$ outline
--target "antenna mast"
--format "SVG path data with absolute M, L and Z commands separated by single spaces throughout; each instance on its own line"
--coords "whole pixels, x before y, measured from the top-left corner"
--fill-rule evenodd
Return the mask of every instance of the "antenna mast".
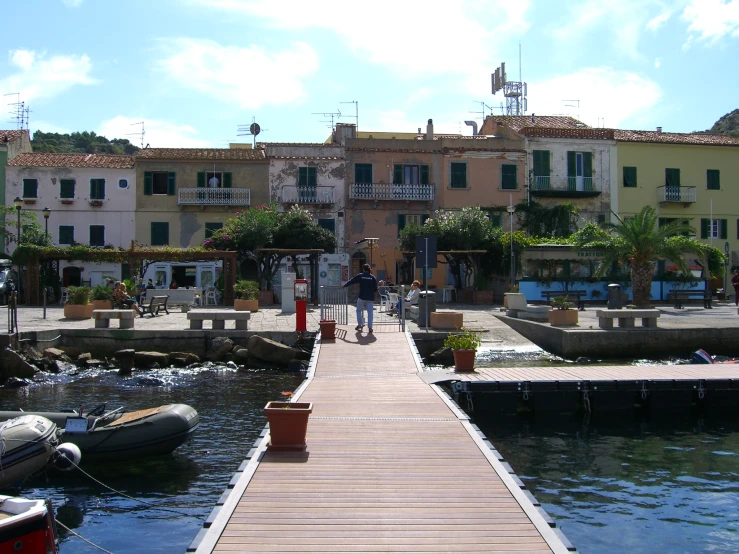
M 25 107 L 25 102 L 20 100 L 20 93 L 10 93 L 3 96 L 16 96 L 18 101 L 7 104 L 10 106 L 14 106 L 10 112 L 11 116 L 14 116 L 17 130 L 28 129 L 28 122 L 30 110 L 29 108 Z
M 237 136 L 247 136 L 249 135 L 253 137 L 253 148 L 257 147 L 256 146 L 256 136 L 260 134 L 260 132 L 268 130 L 266 129 L 262 130 L 259 124 L 255 122 L 255 118 L 253 115 L 252 119 L 252 123 L 248 127 L 244 124 L 238 126 L 237 131 Z
M 330 127 L 333 133 L 334 129 L 334 119 L 339 119 L 341 116 L 340 110 L 336 112 L 330 112 L 326 113 L 316 112 L 312 113 L 312 115 L 318 115 L 324 117 L 330 118 L 330 120 L 323 120 L 320 122 L 330 123 L 329 127 Z
M 138 136 L 140 139 L 141 149 L 145 148 L 144 147 L 145 130 L 144 121 L 140 121 L 142 122 L 138 122 L 131 124 L 131 126 L 136 125 L 141 125 L 141 132 L 139 133 L 128 133 L 127 136 Z
M 563 100 L 563 102 L 572 102 L 572 104 L 564 104 L 566 108 L 567 107 L 576 107 L 577 109 L 577 119 L 579 122 L 580 118 L 580 100 L 578 99 L 572 99 L 570 100 Z
M 502 90 L 506 103 L 505 114 L 509 116 L 518 116 L 525 115 L 527 108 L 527 83 L 523 82 L 520 69 L 520 81 L 508 81 L 505 69 L 505 62 L 503 62 L 491 76 L 492 80 L 492 93 L 493 95 Z M 519 60 L 521 56 L 519 44 Z
M 355 132 L 358 133 L 358 101 L 347 101 L 345 102 L 340 102 L 340 104 L 355 104 Z

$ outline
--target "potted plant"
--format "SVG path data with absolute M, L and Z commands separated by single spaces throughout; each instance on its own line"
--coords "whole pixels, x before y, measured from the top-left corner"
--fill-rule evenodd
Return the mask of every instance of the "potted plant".
M 88 319 L 92 317 L 93 306 L 90 302 L 91 290 L 87 287 L 81 287 L 71 286 L 67 288 L 67 300 L 64 306 L 64 317 L 74 319 Z
M 526 299 L 524 294 L 519 292 L 519 286 L 516 284 L 509 287 L 509 292 L 504 293 L 504 307 L 509 310 L 523 310 L 526 306 Z
M 269 449 L 280 451 L 301 451 L 307 448 L 306 440 L 308 419 L 312 411 L 312 403 L 290 402 L 291 392 L 283 392 L 283 397 L 286 397 L 286 401 L 274 401 L 268 402 L 264 409 L 270 428 L 270 438 Z
M 548 312 L 549 323 L 553 326 L 567 326 L 576 325 L 578 322 L 578 311 L 574 309 L 574 303 L 567 301 L 566 296 L 560 296 L 552 298 L 552 306 L 554 309 Z
M 319 323 L 321 334 L 321 339 L 324 340 L 331 339 L 335 339 L 336 321 L 332 319 L 321 319 Z
M 93 307 L 93 309 L 112 309 L 113 305 L 113 293 L 112 289 L 104 285 L 96 285 L 91 292 L 91 296 Z
M 478 334 L 468 329 L 461 327 L 457 333 L 448 335 L 444 341 L 444 347 L 452 349 L 455 363 L 455 372 L 469 372 L 474 371 L 474 363 L 476 351 L 481 342 Z
M 239 279 L 234 285 L 234 291 L 235 295 L 234 306 L 234 311 L 244 311 L 257 312 L 259 304 L 259 286 L 257 282 L 243 279 Z

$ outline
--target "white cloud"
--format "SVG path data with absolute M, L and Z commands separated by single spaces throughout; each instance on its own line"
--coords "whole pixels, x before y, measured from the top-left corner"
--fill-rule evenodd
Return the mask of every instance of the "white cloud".
M 305 95 L 302 80 L 318 71 L 318 58 L 312 48 L 304 43 L 296 43 L 289 48 L 278 52 L 269 52 L 259 46 L 254 45 L 247 47 L 225 46 L 213 41 L 179 38 L 167 41 L 167 47 L 175 51 L 159 62 L 159 67 L 180 86 L 193 89 L 226 103 L 246 108 L 258 108 L 264 105 L 282 105 L 301 100 Z
M 652 31 L 656 31 L 666 23 L 669 19 L 671 15 L 671 11 L 667 10 L 659 14 L 651 19 L 647 24 L 647 28 Z
M 392 68 L 405 78 L 431 74 L 464 74 L 489 73 L 499 45 L 523 33 L 529 27 L 525 17 L 530 0 L 520 0 L 514 4 L 506 0 L 459 0 L 451 4 L 446 0 L 383 0 L 346 2 L 342 0 L 316 0 L 309 2 L 302 0 L 190 0 L 194 3 L 261 18 L 280 29 L 318 29 L 332 32 L 359 57 L 366 59 L 375 64 Z
M 682 20 L 689 22 L 688 30 L 690 34 L 686 46 L 690 47 L 697 35 L 697 39 L 712 44 L 725 36 L 739 37 L 739 0 L 690 0 L 680 16 Z
M 90 76 L 92 65 L 89 57 L 85 55 L 77 56 L 71 55 L 67 56 L 59 55 L 48 57 L 44 53 L 40 53 L 30 50 L 14 50 L 9 52 L 9 60 L 11 65 L 17 67 L 19 71 L 0 80 L 0 93 L 19 92 L 23 101 L 28 102 L 35 100 L 50 98 L 61 94 L 76 85 L 87 85 L 96 84 L 96 80 Z
M 543 115 L 563 114 L 578 118 L 578 108 L 565 106 L 575 102 L 563 102 L 567 99 L 579 99 L 579 116 L 582 121 L 592 126 L 597 126 L 599 119 L 607 118 L 607 127 L 618 127 L 623 121 L 637 119 L 655 106 L 662 96 L 662 91 L 658 85 L 633 73 L 605 68 L 585 68 L 571 74 L 558 76 L 545 81 L 531 83 L 528 88 L 528 112 Z
M 84 0 L 62 0 L 62 3 L 66 6 L 71 8 L 75 8 L 80 6 L 82 4 Z
M 141 128 L 140 122 L 144 120 L 144 127 L 145 131 L 144 144 L 148 144 L 153 148 L 191 148 L 212 146 L 208 141 L 198 136 L 198 131 L 189 125 L 175 124 L 164 121 L 148 119 L 141 117 L 128 117 L 120 115 L 100 124 L 97 133 L 109 139 L 118 138 L 128 138 L 130 142 L 140 147 L 140 137 L 130 135 L 140 132 Z
M 661 60 L 660 58 L 656 58 L 654 61 L 654 66 L 655 68 L 659 68 L 661 64 Z

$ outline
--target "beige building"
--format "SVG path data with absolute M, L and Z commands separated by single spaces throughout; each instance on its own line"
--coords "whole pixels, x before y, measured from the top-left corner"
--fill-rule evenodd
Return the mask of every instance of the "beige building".
M 5 202 L 6 192 L 6 173 L 5 168 L 6 164 L 19 154 L 24 153 L 30 153 L 32 149 L 28 130 L 0 130 L 0 196 Z M 6 246 L 5 233 L 5 224 L 4 215 L 0 213 L 0 246 L 0 250 Z M 5 203 L 5 205 L 14 205 L 10 204 Z
M 169 245 L 182 248 L 202 245 L 205 239 L 237 211 L 251 206 L 269 203 L 269 166 L 264 150 L 247 148 L 215 149 L 148 148 L 140 151 L 136 158 L 136 240 L 146 245 L 156 246 Z

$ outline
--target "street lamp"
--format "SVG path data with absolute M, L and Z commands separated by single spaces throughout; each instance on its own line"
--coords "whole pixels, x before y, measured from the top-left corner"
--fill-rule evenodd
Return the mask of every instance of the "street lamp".
M 48 243 L 48 221 L 50 216 L 51 210 L 50 208 L 46 207 L 42 210 L 43 215 L 45 219 L 45 236 Z
M 23 200 L 19 197 L 14 198 L 14 204 L 17 211 L 17 242 L 20 246 L 21 234 L 21 230 L 20 215 L 23 203 Z
M 514 286 L 515 284 L 515 264 L 514 255 L 513 232 L 513 215 L 515 211 L 515 207 L 512 203 L 512 195 L 510 195 L 509 204 L 506 209 L 509 214 L 510 222 L 510 238 L 511 260 L 511 285 Z
M 373 265 L 373 250 L 375 246 L 379 239 L 377 238 L 365 238 L 361 240 L 367 243 L 369 247 L 370 253 L 370 267 L 374 266 Z

